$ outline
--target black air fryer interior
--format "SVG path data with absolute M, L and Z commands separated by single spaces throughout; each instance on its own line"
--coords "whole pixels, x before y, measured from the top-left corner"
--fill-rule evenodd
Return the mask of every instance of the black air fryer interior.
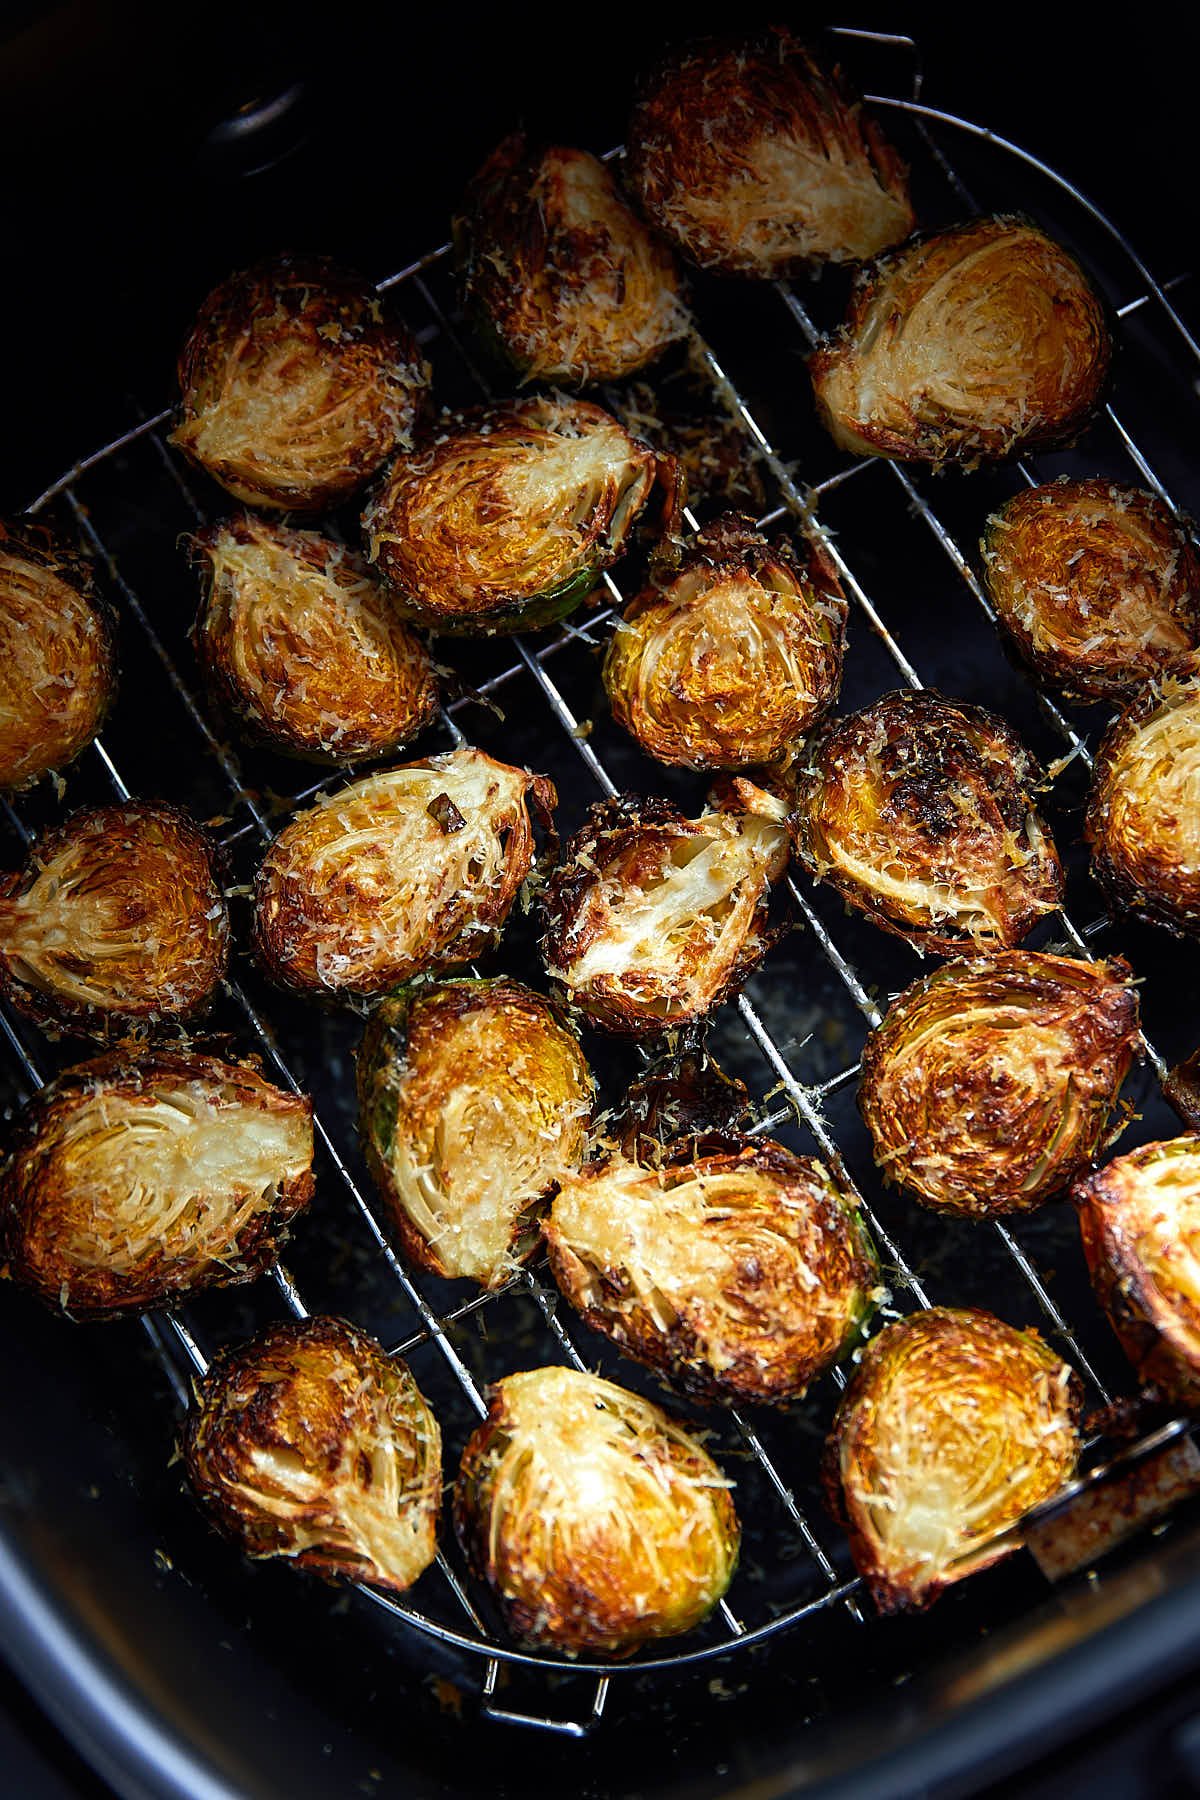
M 119 1793 L 174 1796 L 397 1795 L 772 1796 L 827 1781 L 855 1794 L 969 1790 L 1200 1663 L 1200 1508 L 1053 1589 L 1024 1553 L 948 1593 L 927 1616 L 862 1624 L 834 1602 L 755 1647 L 677 1669 L 613 1674 L 601 1721 L 586 1740 L 481 1718 L 486 1661 L 397 1622 L 365 1599 L 229 1553 L 186 1498 L 171 1456 L 178 1395 L 147 1333 L 137 1324 L 71 1329 L 7 1292 L 0 1320 L 11 1375 L 0 1397 L 8 1455 L 0 1572 L 11 1662 Z M 507 24 L 383 25 L 365 9 L 343 8 L 311 38 L 273 10 L 197 13 L 182 63 L 150 10 L 73 7 L 26 21 L 0 59 L 10 133 L 33 185 L 11 230 L 5 311 L 10 427 L 3 508 L 18 511 L 70 465 L 172 399 L 171 362 L 182 327 L 206 289 L 232 267 L 285 245 L 333 251 L 380 279 L 444 241 L 451 203 L 482 155 L 517 120 L 600 151 L 619 141 L 638 47 L 605 30 L 581 48 L 549 35 L 518 47 Z M 1196 243 L 1177 184 L 1186 44 L 1122 43 L 1119 67 L 1039 20 L 1036 59 L 1008 38 L 927 43 L 929 104 L 987 123 L 1048 157 L 1118 217 L 1160 277 L 1186 272 Z M 940 544 L 883 465 L 832 490 L 819 511 L 923 681 L 1002 710 L 1048 761 L 1062 748 Z M 77 498 L 186 683 L 195 677 L 184 640 L 195 594 L 175 541 L 193 519 L 172 469 L 147 437 L 80 478 Z M 802 334 L 773 290 L 697 282 L 700 329 L 801 485 L 844 465 L 810 419 Z M 128 784 L 231 816 L 238 881 L 254 868 L 259 845 L 168 683 L 125 596 L 123 697 L 103 741 Z M 822 1114 L 884 1222 L 934 1296 L 1047 1328 L 1035 1296 L 990 1228 L 949 1227 L 877 1188 L 848 1085 L 825 1097 Z M 1196 366 L 1150 306 L 1129 319 L 1113 404 L 1178 500 L 1198 510 Z M 804 1084 L 827 1080 L 856 1056 L 864 1022 L 808 929 L 788 941 L 749 986 L 748 997 Z M 286 1256 L 307 1305 L 348 1311 L 393 1345 L 418 1329 L 326 1160 L 316 1206 Z M 946 126 L 934 140 L 988 207 L 1025 208 L 1081 252 L 1118 305 L 1138 296 L 1137 274 L 1070 199 L 1008 155 Z M 496 695 L 505 717 L 474 707 L 454 717 L 484 749 L 554 774 L 568 830 L 600 791 L 523 666 Z M 354 1153 L 348 1074 L 354 1023 L 281 1000 L 242 962 L 236 970 L 370 1192 Z M 800 1543 L 780 1553 L 779 1507 L 751 1456 L 729 1452 L 750 1526 L 740 1593 L 756 1625 L 825 1591 Z M 1092 947 L 1123 952 L 1144 977 L 1145 1028 L 1168 1061 L 1196 1047 L 1197 952 L 1146 928 L 1113 928 Z M 1016 1234 L 1104 1383 L 1127 1392 L 1130 1375 L 1091 1299 L 1067 1208 L 1054 1205 Z M 595 651 L 572 641 L 544 665 L 618 783 L 695 798 L 701 787 L 644 763 L 603 714 Z M 841 1581 L 853 1571 L 816 1494 L 816 1453 L 836 1395 L 826 1382 L 794 1415 L 753 1419 Z M 519 1293 L 456 1327 L 458 1348 L 483 1378 L 555 1353 L 537 1301 Z M 453 348 L 454 290 L 444 263 L 401 289 L 401 310 L 425 336 L 441 401 L 473 399 L 472 375 Z M 495 1708 L 585 1725 L 597 1700 L 594 1676 L 502 1667 Z M 881 996 L 914 978 L 918 962 L 805 883 L 802 890 L 843 952 Z M 1007 470 L 913 479 L 969 558 L 985 514 L 1020 483 Z M 1080 926 L 1102 912 L 1078 846 L 1084 778 L 1067 769 L 1048 808 L 1073 874 L 1067 905 Z M 208 1349 L 284 1312 L 270 1283 L 192 1308 L 187 1318 Z M 853 610 L 843 709 L 900 683 L 887 648 Z M 886 120 L 918 172 L 918 205 L 933 224 L 953 218 L 958 202 L 907 119 Z M 911 68 L 902 49 L 845 43 L 846 65 L 868 91 L 905 94 Z M 1136 479 L 1110 431 L 1033 467 Z M 730 1007 L 717 1051 L 761 1096 L 778 1081 Z M 428 1344 L 412 1360 L 447 1422 L 449 1468 L 470 1418 Z M 264 803 L 310 785 L 299 766 L 247 755 L 242 768 Z M 1134 1089 L 1142 1117 L 1126 1144 L 1178 1129 L 1145 1070 Z M 67 805 L 111 799 L 104 767 L 90 754 L 68 778 Z M 507 646 L 447 652 L 472 681 L 518 662 Z M 534 971 L 534 924 L 515 920 L 495 967 Z M 794 288 L 820 325 L 838 316 L 837 278 Z M 17 1028 L 40 1073 L 82 1057 Z M 600 1072 L 615 1088 L 634 1059 L 589 1038 Z M 226 1002 L 212 1024 L 253 1049 L 246 1016 Z M 58 808 L 41 790 L 19 810 L 31 828 Z M 462 1303 L 462 1287 L 427 1283 L 435 1308 Z M 188 475 L 202 506 L 221 512 L 218 491 Z M 778 1131 L 811 1152 L 810 1127 Z M 602 1361 L 597 1341 L 574 1332 L 584 1356 Z M 1195 280 L 1176 299 L 1195 320 Z M 8 862 L 20 844 L 1 820 Z

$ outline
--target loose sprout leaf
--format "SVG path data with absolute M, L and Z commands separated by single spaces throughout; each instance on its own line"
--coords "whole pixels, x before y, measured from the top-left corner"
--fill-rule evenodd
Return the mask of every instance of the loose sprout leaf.
M 1109 372 L 1111 342 L 1103 305 L 1079 265 L 1066 250 L 1022 218 L 989 217 L 904 245 L 863 271 L 842 331 L 814 353 L 809 364 L 819 415 L 840 446 L 856 453 L 939 464 L 998 459 L 1016 450 L 1070 440 L 1088 423 L 1100 403 Z
M 301 1567 L 398 1591 L 409 1587 L 434 1559 L 441 1488 L 441 1439 L 436 1419 L 406 1366 L 355 1326 L 337 1318 L 316 1317 L 272 1327 L 250 1342 L 223 1352 L 199 1383 L 184 1434 L 185 1462 L 192 1487 L 216 1524 L 252 1557 L 282 1557 Z
M 653 362 L 689 328 L 680 279 L 668 247 L 632 211 L 605 165 L 584 151 L 561 146 L 533 147 L 519 134 L 504 140 L 476 175 L 454 227 L 465 302 L 524 378 L 581 385 L 620 379 Z
M 1200 651 L 1173 660 L 1158 680 L 1148 683 L 1107 731 L 1095 760 L 1086 826 L 1094 875 L 1116 904 L 1149 922 L 1194 935 L 1200 930 Z
M 778 1144 L 743 1140 L 736 1147 L 678 1160 L 668 1146 L 661 1166 L 647 1169 L 619 1154 L 565 1177 L 543 1228 L 555 1280 L 586 1322 L 685 1392 L 707 1399 L 781 1403 L 801 1397 L 812 1379 L 856 1345 L 880 1295 L 879 1264 L 852 1197 L 820 1162 L 795 1156 Z
M 205 600 L 192 635 L 199 659 L 218 703 L 253 740 L 306 760 L 349 764 L 388 757 L 412 740 L 437 714 L 438 690 L 432 661 L 420 638 L 398 617 L 390 596 L 364 560 L 329 538 L 244 514 L 196 535 L 193 553 L 204 568 Z
M 933 1209 L 980 1217 L 1030 1210 L 1063 1189 L 1101 1148 L 1125 1073 L 1140 1043 L 1137 996 L 1128 966 L 1118 959 L 1094 963 L 1056 955 L 1013 951 L 948 963 L 901 994 L 864 1046 L 858 1104 L 872 1137 L 876 1161 L 887 1179 L 905 1185 Z
M 660 762 L 700 769 L 742 768 L 775 761 L 834 703 L 840 686 L 847 605 L 833 567 L 813 545 L 804 556 L 783 545 L 773 546 L 744 519 L 728 514 L 700 532 L 677 573 L 665 587 L 650 586 L 630 604 L 616 630 L 604 666 L 604 681 L 615 718 Z
M 668 802 L 624 796 L 598 804 L 564 850 L 563 859 L 548 880 L 543 902 L 547 921 L 543 950 L 549 972 L 571 1004 L 604 1029 L 639 1036 L 700 1018 L 742 984 L 770 945 L 766 916 L 769 885 L 785 867 L 788 841 L 786 805 L 744 780 L 728 798 L 690 821 Z
M 594 1100 L 594 1084 L 576 1038 L 545 999 L 515 980 L 503 976 L 487 982 L 462 978 L 416 986 L 382 1003 L 369 1022 L 358 1058 L 360 1132 L 372 1174 L 381 1190 L 403 1249 L 415 1264 L 443 1276 L 472 1278 L 488 1288 L 502 1285 L 536 1246 L 536 1215 L 557 1184 L 582 1161 Z
M 1144 1145 L 1079 1179 L 1071 1193 L 1079 1214 L 1084 1252 L 1097 1294 L 1143 1384 L 1152 1384 L 1189 1407 L 1200 1401 L 1200 1138 L 1192 1134 Z
M 180 356 L 181 417 L 170 440 L 246 505 L 304 512 L 324 511 L 348 499 L 398 449 L 409 446 L 429 380 L 412 337 L 365 280 L 322 257 L 282 256 L 232 276 L 207 296 Z
M 1030 1330 L 1020 1331 L 983 1312 L 942 1307 L 915 1314 L 887 1327 L 864 1348 L 858 1373 L 842 1398 L 827 1447 L 826 1470 L 830 1504 L 846 1525 L 854 1559 L 882 1612 L 927 1606 L 948 1585 L 996 1560 L 1014 1546 L 993 1541 L 1033 1506 L 1050 1497 L 1070 1478 L 1078 1453 L 1077 1425 L 1083 1407 L 1080 1378 Z
M 20 789 L 69 764 L 96 737 L 115 695 L 117 677 L 115 625 L 96 591 L 89 566 L 81 554 L 57 541 L 49 531 L 23 520 L 20 524 L 0 522 L 0 789 Z
M 456 1529 L 471 1566 L 494 1589 L 512 1634 L 531 1646 L 623 1656 L 647 1641 L 689 1630 L 703 1619 L 726 1592 L 736 1566 L 740 1532 L 727 1481 L 710 1457 L 685 1430 L 653 1404 L 604 1380 L 565 1368 L 545 1368 L 507 1377 L 489 1390 L 490 1413 L 465 1448 L 453 1499 Z
M 42 1022 L 104 1040 L 145 1033 L 165 1021 L 188 1017 L 206 1004 L 225 970 L 229 951 L 229 927 L 213 842 L 185 813 L 160 802 L 134 802 L 74 814 L 34 845 L 25 868 L 0 878 L 0 990 L 20 1009 Z
M 67 1071 L 37 1097 L 18 1126 L 16 1142 L 0 1176 L 0 1233 L 9 1274 L 50 1304 L 78 1316 L 100 1316 L 157 1307 L 209 1286 L 248 1281 L 269 1267 L 290 1222 L 312 1197 L 313 1111 L 307 1098 L 274 1088 L 252 1066 L 184 1052 L 153 1050 L 132 1058 L 118 1051 Z
M 1068 695 L 1089 698 L 1128 698 L 1177 655 L 1200 647 L 1200 559 L 1194 542 L 1161 497 L 1104 479 L 1072 480 L 1064 476 L 1051 483 L 1020 492 L 989 519 L 981 547 L 985 585 L 1002 622 L 1037 672 Z
M 707 40 L 669 56 L 642 87 L 628 131 L 630 185 L 643 211 L 694 263 L 717 272 L 767 277 L 786 274 L 806 265 L 861 260 L 906 237 L 914 225 L 904 165 L 836 69 L 826 69 L 803 42 L 784 29 L 740 43 Z
M 882 928 L 921 946 L 950 954 L 972 943 L 982 948 L 1013 946 L 1060 901 L 1064 875 L 1049 832 L 1029 797 L 1040 773 L 1034 760 L 1004 720 L 982 707 L 945 699 L 931 690 L 900 690 L 860 711 L 828 722 L 804 746 L 805 762 L 796 764 L 797 852 L 812 876 L 827 881 Z
M 414 976 L 465 963 L 494 943 L 534 859 L 534 839 L 526 798 L 546 809 L 554 802 L 554 787 L 543 779 L 467 748 L 359 779 L 291 820 L 268 851 L 255 884 L 255 944 L 268 970 L 283 984 L 314 994 L 369 997 L 383 994 Z M 429 808 L 447 799 L 466 823 L 461 830 L 447 832 Z

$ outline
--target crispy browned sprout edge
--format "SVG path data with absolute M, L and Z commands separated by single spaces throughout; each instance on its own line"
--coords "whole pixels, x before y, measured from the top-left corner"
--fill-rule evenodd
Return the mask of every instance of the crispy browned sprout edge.
M 544 1368 L 506 1377 L 488 1390 L 489 1413 L 465 1447 L 454 1495 L 454 1524 L 470 1567 L 492 1588 L 511 1633 L 525 1645 L 579 1655 L 592 1651 L 621 1658 L 651 1640 L 687 1631 L 700 1622 L 725 1594 L 736 1566 L 741 1533 L 726 1478 L 692 1436 L 655 1405 L 603 1379 L 564 1368 Z
M 253 1558 L 278 1557 L 315 1572 L 403 1592 L 434 1559 L 441 1494 L 441 1441 L 438 1423 L 407 1367 L 359 1328 L 337 1317 L 312 1317 L 299 1322 L 274 1325 L 246 1344 L 224 1351 L 200 1380 L 182 1436 L 188 1481 L 215 1525 Z

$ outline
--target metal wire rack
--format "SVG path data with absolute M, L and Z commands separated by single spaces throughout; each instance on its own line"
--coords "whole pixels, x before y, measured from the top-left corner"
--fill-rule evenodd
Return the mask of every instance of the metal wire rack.
M 821 334 L 815 315 L 831 298 L 818 286 L 809 301 L 780 281 L 752 302 L 776 310 L 773 357 L 788 373 L 794 417 L 777 428 L 766 418 L 744 337 L 708 342 L 702 292 L 689 355 L 718 408 L 735 424 L 770 496 L 759 524 L 811 531 L 832 554 L 859 620 L 848 651 L 845 703 L 860 704 L 888 684 L 925 685 L 929 656 L 903 649 L 900 638 L 931 644 L 927 620 L 909 635 L 916 587 L 954 609 L 954 629 L 937 631 L 932 677 L 955 694 L 972 685 L 1055 757 L 1056 785 L 1077 783 L 1090 765 L 1087 727 L 1030 686 L 1000 658 L 988 603 L 965 547 L 1014 471 L 940 480 L 878 459 L 848 460 L 806 424 L 801 355 Z M 850 1105 L 863 1032 L 883 1017 L 878 995 L 916 975 L 899 951 L 792 876 L 787 884 L 802 927 L 783 963 L 773 958 L 717 1022 L 718 1054 L 733 1056 L 759 1099 L 754 1131 L 794 1136 L 842 1168 L 858 1189 L 901 1309 L 963 1299 L 960 1270 L 986 1233 L 1024 1309 L 1076 1364 L 1096 1402 L 1108 1403 L 1122 1370 L 1086 1293 L 1057 1271 L 1063 1242 L 1034 1223 L 973 1228 L 946 1250 L 903 1202 L 882 1194 Z M 481 1704 L 490 1717 L 581 1736 L 602 1718 L 610 1679 L 625 1669 L 676 1669 L 720 1657 L 841 1607 L 855 1621 L 865 1617 L 844 1548 L 815 1506 L 814 1439 L 844 1377 L 837 1372 L 800 1423 L 732 1411 L 703 1419 L 754 1495 L 754 1552 L 771 1578 L 738 1582 L 711 1622 L 679 1648 L 620 1665 L 529 1655 L 506 1643 L 447 1548 L 407 1603 L 360 1591 L 405 1624 L 485 1661 Z M 183 584 L 174 540 L 203 518 L 207 499 L 164 441 L 170 409 L 154 413 L 77 464 L 29 507 L 66 506 L 98 563 L 158 688 L 140 691 L 179 768 L 180 798 L 223 815 L 222 841 L 249 869 L 280 819 L 329 783 L 272 796 L 273 765 L 225 745 L 197 697 L 174 593 Z M 845 31 L 898 56 L 907 92 L 868 98 L 907 132 L 915 166 L 947 216 L 1002 206 L 1011 170 L 1032 186 L 1108 287 L 1132 369 L 1167 358 L 1177 374 L 1200 350 L 1172 301 L 1113 225 L 1052 168 L 980 126 L 922 104 L 919 58 L 911 38 Z M 334 1100 L 314 1120 L 327 1176 L 344 1197 L 357 1241 L 337 1309 L 356 1314 L 356 1277 L 368 1266 L 391 1287 L 386 1310 L 409 1321 L 391 1349 L 440 1371 L 468 1426 L 486 1413 L 479 1366 L 482 1343 L 519 1343 L 523 1364 L 556 1357 L 582 1369 L 602 1356 L 584 1327 L 564 1320 L 537 1265 L 496 1293 L 461 1298 L 461 1286 L 414 1279 L 396 1255 L 359 1180 L 352 1117 Z M 660 790 L 677 779 L 639 758 L 608 720 L 589 719 L 606 628 L 627 597 L 609 575 L 603 604 L 538 639 L 509 639 L 469 653 L 473 691 L 448 702 L 437 729 L 453 745 L 466 741 L 460 719 L 478 696 L 499 706 L 535 693 L 543 710 L 529 730 L 548 756 L 569 806 L 631 785 Z M 446 244 L 377 284 L 402 290 L 405 309 L 435 367 L 435 394 L 446 378 L 468 399 L 492 394 L 457 319 Z M 259 992 L 253 973 L 229 982 L 219 1025 L 295 1092 L 306 1089 L 314 1023 L 281 997 Z M 206 1370 L 213 1333 L 238 1331 L 207 1302 L 142 1321 L 183 1409 L 190 1375 Z M 1087 465 L 1151 487 L 1177 509 L 1185 498 L 1114 402 L 1075 455 Z M 517 1712 L 498 1702 L 503 1664 L 568 1670 L 597 1679 L 589 1713 L 578 1721 Z M 117 719 L 69 780 L 93 798 L 131 797 L 128 753 L 151 726 Z M 55 1049 L 33 1042 L 26 1023 L 0 1013 L 18 1099 L 38 1088 Z M 258 1304 L 306 1316 L 301 1279 L 282 1267 L 252 1291 Z M 13 835 L 28 844 L 49 801 L 42 793 L 3 810 Z M 1111 929 L 1104 917 L 1078 927 L 1064 910 L 1052 929 L 1083 955 Z M 1072 464 L 1060 455 L 1016 464 L 1015 479 L 1034 484 Z M 961 147 L 982 146 L 985 192 L 976 193 L 958 166 Z M 488 714 L 477 729 L 520 736 L 523 706 L 507 721 Z M 1080 871 L 1067 891 L 1090 903 L 1093 892 Z M 1154 1447 L 1189 1427 L 1182 1418 L 1159 1430 Z M 771 379 L 765 411 L 784 413 Z M 621 1362 L 617 1378 L 636 1386 L 639 1372 Z M 1161 1076 L 1167 1061 L 1151 1044 L 1148 1059 Z

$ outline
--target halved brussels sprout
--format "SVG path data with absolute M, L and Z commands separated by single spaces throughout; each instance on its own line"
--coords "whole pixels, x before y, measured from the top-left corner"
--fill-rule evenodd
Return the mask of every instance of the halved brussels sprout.
M 1000 618 L 1034 668 L 1073 697 L 1128 697 L 1175 656 L 1200 646 L 1200 556 L 1193 541 L 1161 498 L 1147 491 L 1125 488 L 1105 479 L 1071 480 L 1064 476 L 1051 483 L 1020 492 L 989 519 L 981 547 L 985 585 Z
M 97 594 L 88 562 L 81 553 L 60 543 L 50 531 L 31 522 L 0 522 L 0 789 L 21 789 L 71 762 L 94 739 L 115 696 L 117 677 L 115 625 L 111 613 Z
M 602 672 L 615 719 L 658 761 L 700 769 L 738 768 L 773 761 L 833 703 L 839 689 L 847 607 L 834 566 L 814 542 L 799 552 L 782 543 L 774 547 L 743 518 L 728 514 L 700 531 L 669 586 L 649 586 L 629 605 L 611 643 Z
M 223 1351 L 197 1385 L 182 1441 L 190 1485 L 218 1528 L 253 1558 L 284 1557 L 296 1566 L 396 1591 L 407 1589 L 434 1559 L 441 1494 L 441 1440 L 438 1422 L 407 1367 L 358 1327 L 333 1316 L 271 1326 L 248 1343 Z
M 0 993 L 40 1023 L 106 1041 L 140 1035 L 165 1022 L 184 1018 L 204 1007 L 225 971 L 229 950 L 229 926 L 213 841 L 185 813 L 162 802 L 132 802 L 75 813 L 32 846 L 25 868 L 0 877 Z
M 582 149 L 531 146 L 520 132 L 504 140 L 476 175 L 453 227 L 466 303 L 523 378 L 582 385 L 620 379 L 652 362 L 688 331 L 689 321 L 670 249 L 631 210 L 605 165 Z
M 362 559 L 330 539 L 245 514 L 198 533 L 192 541 L 204 569 L 205 601 L 192 634 L 197 653 L 215 698 L 253 739 L 307 760 L 347 764 L 390 755 L 412 740 L 437 712 L 438 692 L 432 662 L 421 640 L 397 617 L 390 595 Z
M 642 87 L 627 134 L 631 186 L 644 212 L 694 263 L 717 272 L 765 277 L 781 276 L 806 265 L 863 259 L 908 236 L 914 225 L 905 166 L 837 69 L 825 69 L 805 44 L 786 30 L 776 29 L 748 42 L 703 41 L 670 56 Z
M 592 590 L 602 571 L 617 559 L 657 480 L 665 489 L 662 530 L 673 530 L 681 500 L 677 464 L 654 453 L 602 409 L 577 399 L 534 397 L 449 420 L 424 449 L 398 460 L 383 488 L 362 517 L 371 559 L 391 585 L 401 614 L 440 633 L 479 634 L 538 628 L 565 616 Z
M 368 997 L 382 995 L 415 976 L 466 963 L 494 944 L 534 857 L 533 831 L 526 800 L 545 818 L 557 797 L 550 781 L 466 747 L 368 776 L 324 797 L 282 829 L 262 862 L 255 885 L 255 946 L 266 968 L 282 985 L 312 994 Z
M 725 1594 L 736 1566 L 741 1533 L 727 1481 L 699 1443 L 655 1405 L 600 1378 L 563 1368 L 543 1368 L 507 1377 L 489 1389 L 489 1415 L 466 1444 L 454 1496 L 454 1525 L 473 1570 L 493 1588 L 511 1632 L 529 1647 L 624 1656 L 648 1641 L 689 1630 L 700 1622 Z
M 1074 257 L 1033 225 L 1021 218 L 989 217 L 922 239 L 881 258 L 860 276 L 846 321 L 838 334 L 809 359 L 819 416 L 840 446 L 861 455 L 880 455 L 903 461 L 973 465 L 1025 448 L 1071 440 L 1099 407 L 1109 371 L 1111 342 L 1103 304 Z
M 312 1199 L 312 1102 L 269 1084 L 255 1066 L 182 1051 L 150 1050 L 133 1057 L 117 1051 L 67 1070 L 35 1098 L 21 1121 L 0 1178 L 0 1240 L 8 1274 L 52 1305 L 75 1317 L 107 1317 L 163 1306 L 208 1287 L 251 1281 L 272 1265 L 293 1218 Z
M 840 1403 L 826 1451 L 826 1488 L 830 1508 L 847 1528 L 854 1560 L 882 1613 L 927 1607 L 949 1584 L 989 1566 L 1016 1546 L 1013 1540 L 995 1541 L 1029 1509 L 1053 1496 L 1071 1476 L 1079 1451 L 1077 1427 L 1082 1411 L 1082 1384 L 1074 1371 L 1048 1348 L 1035 1330 L 1019 1330 L 982 1311 L 934 1308 L 891 1324 L 865 1346 L 859 1370 Z
M 1050 834 L 1028 795 L 1040 773 L 1033 758 L 1003 719 L 983 707 L 947 700 L 931 690 L 891 692 L 860 712 L 827 722 L 804 747 L 805 760 L 797 771 L 797 851 L 815 879 L 828 881 L 849 903 L 868 914 L 877 926 L 921 946 L 950 955 L 972 942 L 982 947 L 1011 947 L 1060 902 L 1064 875 Z
M 670 1146 L 660 1167 L 643 1167 L 619 1154 L 564 1177 L 543 1229 L 554 1279 L 587 1324 L 610 1338 L 623 1352 L 653 1368 L 682 1392 L 701 1399 L 782 1403 L 802 1397 L 810 1381 L 854 1348 L 882 1296 L 878 1261 L 854 1198 L 819 1161 L 798 1157 L 771 1141 L 740 1140 L 719 1151 L 695 1156 L 685 1141 L 679 1161 Z
M 910 1188 L 934 1210 L 983 1217 L 1032 1209 L 1065 1187 L 1101 1148 L 1125 1073 L 1140 1042 L 1138 1001 L 1130 970 L 1122 960 L 1094 963 L 1058 955 L 1013 951 L 947 964 L 913 985 L 898 998 L 864 1047 L 858 1102 L 885 1178 Z
M 428 374 L 412 336 L 368 282 L 325 257 L 284 255 L 228 277 L 206 298 L 180 355 L 181 418 L 169 439 L 246 505 L 310 512 L 333 508 L 354 494 L 397 449 L 407 448 L 427 392 Z
M 1095 758 L 1085 834 L 1092 850 L 1092 872 L 1114 902 L 1145 921 L 1195 935 L 1200 932 L 1200 651 L 1174 660 L 1159 679 L 1145 686 L 1107 730 Z
M 594 1083 L 576 1038 L 544 999 L 517 980 L 501 977 L 490 980 L 454 979 L 412 987 L 384 1001 L 369 1021 L 357 1059 L 360 1130 L 368 1162 L 406 1253 L 418 1266 L 443 1276 L 473 1278 L 486 1287 L 501 1286 L 536 1246 L 540 1205 L 582 1158 L 593 1104 Z
M 773 941 L 767 926 L 768 888 L 787 864 L 787 805 L 741 778 L 734 778 L 727 792 L 693 821 L 666 800 L 624 795 L 596 804 L 548 880 L 543 899 L 547 922 L 542 948 L 549 973 L 570 1004 L 603 1029 L 634 1036 L 660 1032 L 703 1016 L 742 985 Z
M 1071 1196 L 1078 1209 L 1083 1248 L 1096 1292 L 1141 1382 L 1161 1388 L 1169 1397 L 1191 1407 L 1200 1402 L 1200 1137 L 1190 1134 L 1141 1146 L 1077 1180 Z

